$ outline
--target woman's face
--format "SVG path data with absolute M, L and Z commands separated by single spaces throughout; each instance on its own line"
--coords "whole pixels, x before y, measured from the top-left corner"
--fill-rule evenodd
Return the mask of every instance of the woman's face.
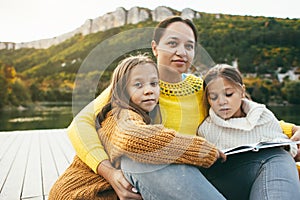
M 242 103 L 242 99 L 244 96 L 244 92 L 242 86 L 240 88 L 231 82 L 226 79 L 219 77 L 216 79 L 211 81 L 211 82 L 207 87 L 207 95 L 208 103 L 209 103 L 211 107 L 218 116 L 224 119 L 243 117 L 244 115 L 241 108 Z
M 139 107 L 145 111 L 148 112 L 152 111 L 156 105 L 157 104 L 160 92 L 160 89 L 158 84 L 159 80 L 158 73 L 154 65 L 149 63 L 145 63 L 147 64 L 140 64 L 131 69 L 128 79 L 128 83 L 126 88 L 129 96 L 132 102 Z
M 180 74 L 187 72 L 188 68 L 190 67 L 194 57 L 195 51 L 195 37 L 193 32 L 191 28 L 186 24 L 182 22 L 174 22 L 167 27 L 164 32 L 158 44 L 154 41 L 152 41 L 152 46 L 153 54 L 157 57 L 158 66 L 160 70 L 176 72 Z

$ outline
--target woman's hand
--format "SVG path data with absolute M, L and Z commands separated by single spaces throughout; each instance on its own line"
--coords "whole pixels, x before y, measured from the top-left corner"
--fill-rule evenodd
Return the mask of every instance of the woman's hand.
M 298 149 L 297 154 L 294 158 L 296 162 L 300 162 L 300 150 L 298 145 Z
M 222 161 L 220 162 L 225 162 L 227 158 L 227 156 L 220 150 L 218 150 L 219 155 L 218 158 Z
M 300 126 L 294 126 L 292 130 L 293 134 L 293 135 L 290 139 L 294 141 L 300 141 Z M 296 156 L 294 157 L 295 161 L 299 162 L 300 160 L 300 151 L 299 147 L 300 147 L 298 144 L 298 152 Z
M 99 165 L 97 170 L 99 174 L 105 178 L 111 185 L 116 193 L 120 200 L 130 200 L 128 199 L 135 200 L 142 200 L 142 199 L 141 195 L 137 193 L 137 191 L 125 178 L 121 170 L 119 170 L 113 167 L 109 161 L 110 160 L 103 160 Z

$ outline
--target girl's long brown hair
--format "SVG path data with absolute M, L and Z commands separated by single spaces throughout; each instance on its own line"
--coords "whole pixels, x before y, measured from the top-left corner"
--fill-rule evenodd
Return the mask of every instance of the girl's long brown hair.
M 149 124 L 151 122 L 151 118 L 148 113 L 143 110 L 132 102 L 128 93 L 126 89 L 128 82 L 128 78 L 131 70 L 136 66 L 148 63 L 152 64 L 156 69 L 158 74 L 157 65 L 151 58 L 145 55 L 139 55 L 135 56 L 131 56 L 126 58 L 121 61 L 115 69 L 112 78 L 111 83 L 109 87 L 111 88 L 110 95 L 110 102 L 104 106 L 100 112 L 97 117 L 100 124 L 105 119 L 108 112 L 113 108 L 117 108 L 115 113 L 118 118 L 119 113 L 121 109 L 129 109 L 134 111 L 142 116 L 145 123 Z M 155 113 L 159 111 L 157 105 L 153 111 Z M 152 117 L 152 112 L 151 115 Z

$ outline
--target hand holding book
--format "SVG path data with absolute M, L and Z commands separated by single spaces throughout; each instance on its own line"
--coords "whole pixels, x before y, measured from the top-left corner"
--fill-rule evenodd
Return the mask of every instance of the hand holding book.
M 260 150 L 265 148 L 282 147 L 288 146 L 289 147 L 289 151 L 293 157 L 297 154 L 297 144 L 300 144 L 300 141 L 292 141 L 288 139 L 280 138 L 281 139 L 276 139 L 272 141 L 259 142 L 254 144 L 248 144 L 235 147 L 227 149 L 221 150 L 225 153 L 224 154 L 228 156 L 229 155 L 245 152 L 252 151 L 256 152 Z

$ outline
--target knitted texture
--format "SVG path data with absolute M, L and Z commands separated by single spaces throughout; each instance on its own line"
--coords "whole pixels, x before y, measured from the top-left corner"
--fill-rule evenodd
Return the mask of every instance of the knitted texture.
M 210 116 L 199 126 L 198 134 L 214 144 L 220 149 L 232 148 L 240 145 L 247 144 L 255 143 L 263 141 L 271 141 L 278 138 L 287 138 L 287 136 L 283 133 L 278 121 L 272 112 L 266 108 L 266 106 L 243 98 L 242 108 L 243 106 L 243 111 L 247 114 L 246 117 L 237 118 L 233 118 L 225 120 L 216 115 L 216 114 L 211 108 L 209 112 Z
M 176 83 L 168 83 L 160 80 L 160 85 L 161 91 L 160 95 L 159 100 L 162 116 L 162 122 L 165 127 L 173 129 L 182 134 L 195 135 L 199 124 L 203 121 L 207 114 L 207 109 L 203 102 L 203 80 L 200 78 L 193 75 L 188 75 L 183 81 Z
M 293 133 L 292 132 L 293 126 L 295 126 L 295 124 L 285 122 L 282 120 L 280 121 L 279 122 L 280 126 L 283 131 L 289 138 L 292 137 Z
M 97 168 L 100 162 L 108 158 L 108 157 L 103 147 L 99 141 L 97 133 L 95 127 L 95 120 L 97 115 L 101 110 L 107 103 L 110 98 L 110 87 L 108 87 L 93 101 L 81 110 L 73 120 L 67 130 L 69 138 L 76 152 L 80 159 L 90 167 L 97 174 Z
M 182 135 L 171 129 L 168 129 L 161 125 L 146 125 L 143 121 L 141 116 L 130 110 L 122 109 L 119 115 L 113 115 L 114 109 L 113 109 L 102 123 L 102 127 L 98 132 L 101 141 L 112 163 L 118 168 L 120 164 L 120 159 L 122 156 L 126 156 L 136 161 L 145 163 L 156 164 L 167 164 L 171 163 L 188 164 L 205 167 L 211 166 L 217 160 L 217 151 L 216 147 L 201 137 Z
M 300 181 L 300 162 L 297 162 L 296 164 L 298 171 L 299 179 Z
M 169 83 L 160 81 L 161 92 L 159 100 L 162 113 L 163 124 L 168 128 L 171 128 L 182 134 L 196 135 L 196 130 L 201 121 L 202 122 L 206 115 L 206 109 L 202 103 L 203 89 L 202 84 L 203 80 L 200 78 L 193 75 L 188 75 L 184 80 L 178 83 Z M 74 119 L 68 128 L 68 135 L 75 149 L 78 156 L 96 173 L 98 164 L 105 159 L 107 159 L 107 155 L 103 147 L 99 141 L 95 128 L 95 117 L 102 108 L 108 101 L 110 88 L 107 88 L 92 102 L 81 111 Z
M 59 178 L 55 183 L 51 189 L 49 195 L 48 200 L 87 200 L 91 199 L 96 200 L 116 200 L 118 199 L 116 194 L 108 182 L 104 178 L 99 175 L 94 173 L 91 169 L 76 156 L 75 157 L 71 165 L 67 169 Z

